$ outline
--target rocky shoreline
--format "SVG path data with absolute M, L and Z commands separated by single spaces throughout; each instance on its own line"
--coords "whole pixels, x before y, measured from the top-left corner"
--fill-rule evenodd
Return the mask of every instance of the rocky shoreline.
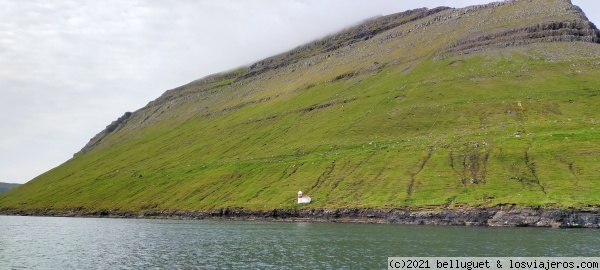
M 600 208 L 578 209 L 548 209 L 525 207 L 500 206 L 487 208 L 469 208 L 430 210 L 369 209 L 354 208 L 350 209 L 279 209 L 267 211 L 252 211 L 232 209 L 224 209 L 212 211 L 172 211 L 168 210 L 160 211 L 133 212 L 113 211 L 59 210 L 36 210 L 32 211 L 10 210 L 0 210 L 0 215 L 41 216 L 72 217 L 126 218 L 143 219 L 183 219 L 236 220 L 293 221 L 328 222 L 372 223 L 393 224 L 430 225 L 453 226 L 526 227 L 575 228 L 600 228 Z

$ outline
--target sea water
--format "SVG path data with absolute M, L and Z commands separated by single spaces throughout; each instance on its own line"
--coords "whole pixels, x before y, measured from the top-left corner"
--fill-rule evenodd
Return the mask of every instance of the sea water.
M 387 257 L 425 257 L 434 256 L 457 257 L 499 257 L 598 256 L 600 252 L 600 230 L 585 229 L 505 228 L 473 227 L 447 227 L 364 224 L 289 222 L 223 221 L 197 220 L 153 220 L 0 216 L 0 269 L 303 269 L 386 269 Z

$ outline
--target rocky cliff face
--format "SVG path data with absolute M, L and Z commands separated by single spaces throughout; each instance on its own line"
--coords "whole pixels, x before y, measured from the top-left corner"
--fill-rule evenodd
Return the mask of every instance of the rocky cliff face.
M 594 24 L 588 21 L 582 20 L 575 20 L 573 21 L 552 21 L 524 27 L 502 30 L 495 33 L 488 33 L 464 37 L 450 44 L 438 53 L 438 59 L 440 58 L 465 54 L 473 53 L 484 50 L 497 49 L 513 46 L 520 46 L 534 43 L 551 42 L 576 42 L 578 41 L 596 43 L 600 43 L 600 33 Z
M 78 152 L 73 155 L 75 156 L 84 153 L 92 149 L 99 144 L 100 144 L 103 139 L 112 133 L 117 131 L 124 126 L 127 122 L 132 113 L 127 111 L 123 116 L 119 117 L 116 121 L 114 121 L 110 124 L 102 131 L 96 135 Z

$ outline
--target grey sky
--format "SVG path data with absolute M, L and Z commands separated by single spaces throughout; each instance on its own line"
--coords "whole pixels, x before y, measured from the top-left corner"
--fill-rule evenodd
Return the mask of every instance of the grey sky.
M 142 0 L 72 0 L 42 1 L 0 0 L 0 182 L 23 183 L 64 162 L 85 145 L 89 139 L 126 111 L 135 111 L 156 98 L 165 91 L 210 74 L 238 67 L 293 48 L 374 16 L 395 13 L 415 8 L 445 6 L 460 7 L 491 2 L 487 0 L 456 1 L 444 0 L 418 1 L 392 0 L 201 0 L 197 1 L 181 0 L 174 1 Z M 573 0 L 573 3 L 581 6 L 593 22 L 600 23 L 600 0 Z

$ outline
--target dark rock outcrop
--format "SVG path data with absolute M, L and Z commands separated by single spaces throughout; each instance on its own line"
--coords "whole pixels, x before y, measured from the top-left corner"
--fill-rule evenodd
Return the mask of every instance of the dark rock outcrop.
M 114 132 L 117 131 L 125 125 L 132 114 L 131 112 L 126 112 L 125 114 L 114 121 L 110 124 L 102 131 L 96 135 L 78 152 L 73 155 L 75 156 L 87 152 L 93 148 L 101 142 L 105 137 Z
M 209 211 L 199 211 L 159 210 L 139 212 L 107 211 L 86 211 L 81 209 L 67 210 L 35 210 L 31 211 L 9 210 L 0 210 L 1 215 L 85 217 L 124 218 L 165 219 L 205 219 L 230 220 L 300 221 L 327 222 L 374 223 L 444 226 L 479 226 L 502 227 L 537 227 L 560 228 L 600 228 L 600 209 L 596 208 L 588 209 L 548 209 L 525 207 L 500 206 L 487 208 L 466 208 L 435 210 L 365 209 L 356 208 L 346 209 L 277 209 L 266 211 L 252 211 L 236 209 L 224 209 Z
M 519 46 L 533 43 L 548 42 L 575 42 L 579 41 L 583 42 L 600 43 L 600 32 L 593 23 L 586 21 L 574 21 L 556 22 L 552 21 L 531 26 L 501 31 L 493 34 L 485 34 L 477 36 L 467 36 L 449 45 L 443 50 L 438 53 L 438 58 L 442 58 L 450 56 L 473 53 L 479 51 L 492 48 L 502 48 L 512 46 Z

